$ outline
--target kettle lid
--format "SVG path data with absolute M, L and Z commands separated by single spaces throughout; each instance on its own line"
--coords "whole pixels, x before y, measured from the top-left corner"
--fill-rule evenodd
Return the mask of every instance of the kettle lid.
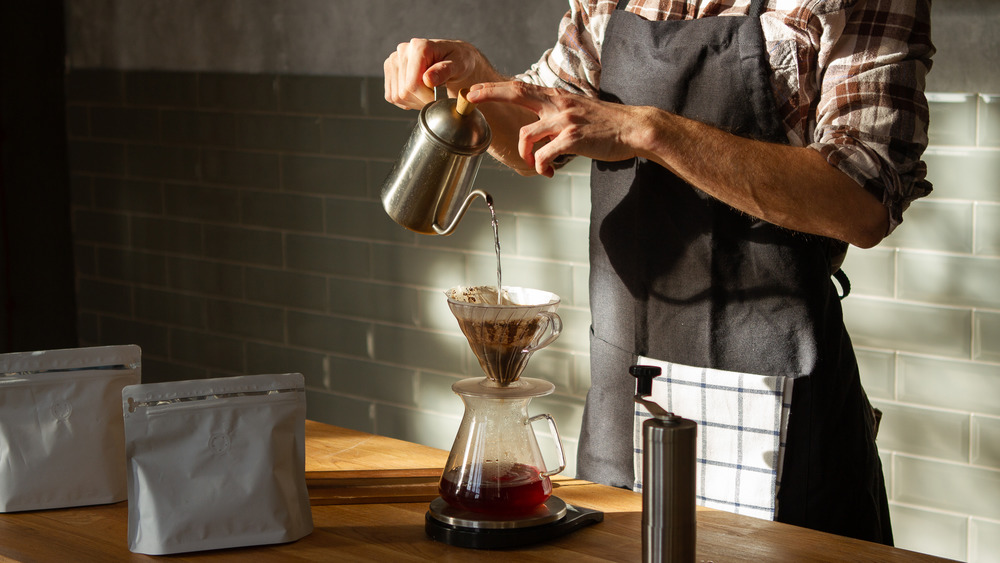
M 464 154 L 477 154 L 487 150 L 491 140 L 491 130 L 483 114 L 467 102 L 463 102 L 465 114 L 459 113 L 459 99 L 441 99 L 428 104 L 421 110 L 419 119 L 421 127 L 436 141 L 452 152 Z

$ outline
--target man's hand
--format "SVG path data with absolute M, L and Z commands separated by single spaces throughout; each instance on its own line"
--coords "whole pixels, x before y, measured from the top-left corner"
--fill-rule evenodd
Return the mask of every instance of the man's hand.
M 433 88 L 446 83 L 453 98 L 460 89 L 481 81 L 503 80 L 486 59 L 474 46 L 462 41 L 443 40 L 413 39 L 408 42 L 399 44 L 395 52 L 391 53 L 384 63 L 385 100 L 403 109 L 419 109 L 434 99 Z
M 553 162 L 559 155 L 572 154 L 608 161 L 624 160 L 638 155 L 636 146 L 644 128 L 639 108 L 600 101 L 553 88 L 544 88 L 518 81 L 478 84 L 473 86 L 467 99 L 474 103 L 504 102 L 525 108 L 537 116 L 537 120 L 521 127 L 518 135 L 517 152 L 527 165 L 539 174 L 551 177 L 554 173 Z

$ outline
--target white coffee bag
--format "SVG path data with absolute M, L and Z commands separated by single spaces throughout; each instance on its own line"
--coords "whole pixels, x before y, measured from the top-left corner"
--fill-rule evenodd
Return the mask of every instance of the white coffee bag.
M 126 499 L 124 432 L 119 405 L 123 388 L 140 382 L 141 352 L 138 346 L 129 345 L 1 354 L 0 359 L 0 512 L 48 509 L 119 502 Z
M 138 385 L 125 388 L 122 392 L 128 464 L 128 543 L 132 552 L 155 555 L 287 542 L 299 539 L 312 531 L 313 524 L 305 478 L 305 404 L 304 377 L 300 374 L 246 376 Z

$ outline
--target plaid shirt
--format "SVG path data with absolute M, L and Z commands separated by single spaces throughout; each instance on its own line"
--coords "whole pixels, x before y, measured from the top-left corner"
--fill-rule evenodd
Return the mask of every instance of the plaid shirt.
M 774 96 L 791 145 L 817 149 L 828 161 L 879 198 L 890 212 L 890 233 L 902 220 L 902 213 L 912 201 L 932 191 L 921 156 L 927 144 L 928 107 L 923 91 L 934 48 L 930 38 L 930 0 L 768 0 L 761 22 L 771 67 Z M 596 96 L 601 76 L 601 50 L 605 29 L 617 2 L 610 0 L 570 0 L 570 8 L 560 24 L 558 43 L 518 79 L 545 86 L 558 87 L 589 96 Z M 747 15 L 751 0 L 631 0 L 627 10 L 650 20 L 680 20 L 714 16 Z

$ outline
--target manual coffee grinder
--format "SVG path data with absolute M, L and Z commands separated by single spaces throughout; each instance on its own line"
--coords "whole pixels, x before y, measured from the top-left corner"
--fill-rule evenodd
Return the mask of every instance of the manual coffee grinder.
M 560 297 L 547 291 L 505 286 L 500 294 L 495 287 L 456 287 L 447 291 L 448 304 L 486 376 L 464 379 L 451 386 L 465 403 L 465 412 L 439 485 L 440 497 L 431 502 L 426 518 L 425 530 L 431 538 L 456 546 L 487 549 L 516 547 L 549 540 L 603 519 L 601 512 L 569 505 L 552 494 L 551 476 L 565 469 L 565 460 L 555 421 L 548 413 L 529 417 L 526 409 L 531 399 L 553 393 L 555 385 L 545 380 L 520 377 L 531 355 L 557 339 L 563 326 L 556 311 Z M 546 420 L 555 439 L 559 468 L 547 469 L 532 424 Z

